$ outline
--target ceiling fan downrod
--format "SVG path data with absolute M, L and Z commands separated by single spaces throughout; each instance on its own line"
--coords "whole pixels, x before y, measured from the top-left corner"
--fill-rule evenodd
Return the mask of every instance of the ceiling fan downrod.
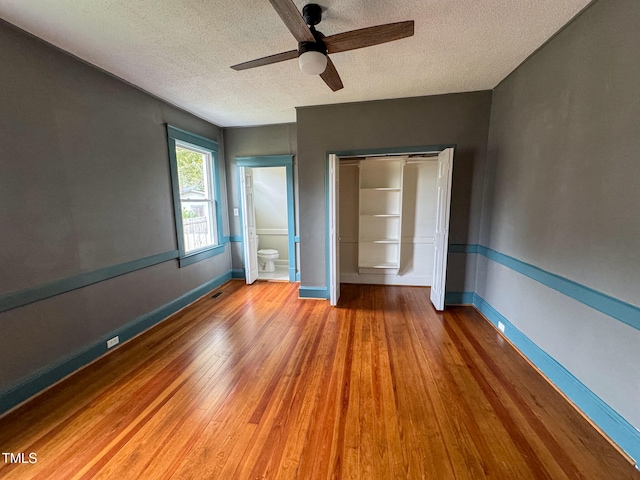
M 312 30 L 314 26 L 320 23 L 322 19 L 322 7 L 317 4 L 311 3 L 304 6 L 302 11 L 302 15 L 305 22 Z

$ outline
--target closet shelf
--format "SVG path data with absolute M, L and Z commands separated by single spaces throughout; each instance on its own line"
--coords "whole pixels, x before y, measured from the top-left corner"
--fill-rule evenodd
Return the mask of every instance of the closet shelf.
M 360 242 L 367 243 L 388 244 L 398 244 L 400 243 L 398 239 L 388 238 L 383 239 L 379 238 L 365 239 L 367 238 L 363 239 L 360 239 Z
M 386 270 L 398 270 L 401 256 L 401 235 L 404 159 L 394 159 L 382 162 L 366 160 L 360 163 L 359 176 L 359 210 L 358 267 L 362 273 L 371 274 L 373 269 Z M 388 273 L 381 270 L 380 274 Z
M 386 263 L 365 264 L 361 264 L 360 263 L 359 268 L 384 269 L 396 269 L 400 268 L 398 262 L 384 262 Z

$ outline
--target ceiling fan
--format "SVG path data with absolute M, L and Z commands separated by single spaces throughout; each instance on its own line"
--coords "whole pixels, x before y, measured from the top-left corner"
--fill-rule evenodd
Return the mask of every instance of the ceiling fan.
M 301 15 L 292 0 L 269 0 L 282 20 L 298 42 L 298 49 L 272 55 L 232 66 L 233 70 L 243 70 L 298 58 L 300 67 L 303 72 L 312 75 L 319 75 L 334 92 L 344 87 L 335 66 L 327 55 L 385 43 L 414 35 L 414 21 L 397 22 L 359 29 L 325 37 L 322 33 L 316 30 L 314 26 L 321 22 L 322 16 L 322 7 L 316 4 L 311 3 L 304 6 Z

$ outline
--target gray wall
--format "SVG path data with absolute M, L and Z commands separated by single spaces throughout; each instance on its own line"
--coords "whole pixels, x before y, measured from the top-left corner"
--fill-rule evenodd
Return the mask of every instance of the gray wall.
M 233 208 L 240 208 L 236 162 L 235 157 L 275 155 L 297 155 L 296 128 L 296 123 L 252 127 L 236 127 L 224 129 L 225 153 L 225 161 L 227 176 L 227 186 L 229 207 L 230 235 L 238 237 L 242 236 L 242 232 L 239 217 L 233 217 Z M 234 242 L 231 247 L 233 268 L 238 269 L 243 268 L 242 257 L 242 243 Z M 297 161 L 294 156 L 294 189 L 297 197 L 297 183 L 295 179 L 297 172 Z M 296 202 L 296 218 L 297 216 L 297 200 Z
M 326 154 L 333 151 L 446 144 L 456 144 L 453 178 L 450 235 L 450 243 L 477 243 L 479 226 L 487 135 L 492 93 L 487 91 L 469 93 L 300 108 L 297 111 L 300 205 L 301 269 L 301 282 L 303 286 L 326 287 L 326 239 L 325 235 L 326 217 Z M 448 271 L 447 290 L 474 290 L 475 268 L 473 255 L 468 258 L 463 254 L 451 254 Z
M 636 0 L 599 0 L 505 80 L 494 90 L 488 151 L 488 172 L 482 216 L 480 244 L 634 305 L 640 306 L 640 54 L 640 3 Z M 640 331 L 581 304 L 483 257 L 478 264 L 478 293 L 535 342 L 636 427 L 640 429 Z
M 0 21 L 0 143 L 3 148 L 0 165 L 0 296 L 177 249 L 171 192 L 165 123 L 217 140 L 221 137 L 221 129 L 171 106 Z M 63 360 L 124 325 L 230 270 L 229 249 L 223 254 L 181 269 L 173 260 L 0 314 L 0 392 Z

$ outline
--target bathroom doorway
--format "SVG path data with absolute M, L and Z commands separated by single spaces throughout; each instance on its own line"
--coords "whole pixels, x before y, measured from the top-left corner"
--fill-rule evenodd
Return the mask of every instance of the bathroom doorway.
M 290 154 L 281 156 L 269 156 L 236 158 L 238 173 L 243 249 L 243 265 L 247 283 L 252 283 L 256 280 L 292 282 L 296 280 L 296 267 L 293 176 L 293 158 Z

